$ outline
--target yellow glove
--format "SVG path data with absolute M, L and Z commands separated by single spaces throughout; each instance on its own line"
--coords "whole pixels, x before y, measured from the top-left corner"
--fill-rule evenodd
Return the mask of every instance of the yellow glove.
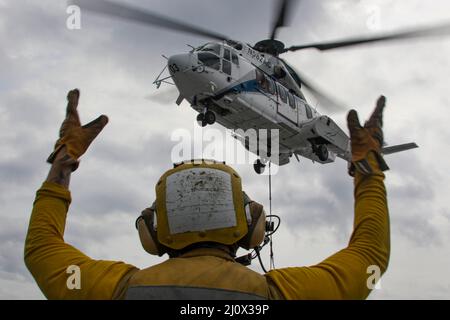
M 353 177 L 356 169 L 363 174 L 366 175 L 372 174 L 377 168 L 372 168 L 367 159 L 369 152 L 373 152 L 375 153 L 378 164 L 380 170 L 384 171 L 389 169 L 381 154 L 381 150 L 383 143 L 382 116 L 386 101 L 386 97 L 382 96 L 378 99 L 376 107 L 369 120 L 365 123 L 364 127 L 361 126 L 359 121 L 357 112 L 355 110 L 351 110 L 348 115 L 347 120 L 348 126 L 350 133 L 352 159 L 349 168 L 349 174 Z
M 72 171 L 75 171 L 78 167 L 79 163 L 78 159 L 85 153 L 89 146 L 106 125 L 108 122 L 108 116 L 102 115 L 88 124 L 81 126 L 81 125 L 77 109 L 80 93 L 78 89 L 74 89 L 67 94 L 68 103 L 66 113 L 66 117 L 61 126 L 60 131 L 60 137 L 56 142 L 54 150 L 47 160 L 48 163 L 53 163 L 59 151 L 65 146 L 66 152 L 72 159 L 76 160 L 76 162 L 73 166 Z

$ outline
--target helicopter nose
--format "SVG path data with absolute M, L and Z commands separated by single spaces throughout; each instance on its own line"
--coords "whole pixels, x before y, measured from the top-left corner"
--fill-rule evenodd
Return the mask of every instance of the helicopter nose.
M 183 72 L 192 67 L 191 56 L 190 54 L 178 54 L 180 55 L 175 55 L 170 57 L 168 61 L 168 65 L 169 71 L 172 76 L 176 75 L 176 73 L 181 72 Z

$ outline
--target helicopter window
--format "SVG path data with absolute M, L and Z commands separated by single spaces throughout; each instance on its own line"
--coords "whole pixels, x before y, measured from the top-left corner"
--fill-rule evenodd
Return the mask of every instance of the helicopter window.
M 222 63 L 223 72 L 229 75 L 231 75 L 231 63 L 229 61 L 225 60 L 223 60 Z
M 281 100 L 285 103 L 287 103 L 287 92 L 285 88 L 278 83 L 277 84 L 278 90 Z
M 231 60 L 230 57 L 230 50 L 225 48 L 224 51 L 224 57 L 223 55 L 224 59 L 225 59 L 229 61 Z
M 268 91 L 270 94 L 275 95 L 276 93 L 276 89 L 275 84 L 273 80 L 266 76 L 266 79 Z
M 295 109 L 295 104 L 294 97 L 289 91 L 288 94 L 288 101 L 291 108 Z
M 237 42 L 233 40 L 226 40 L 226 43 L 232 47 L 238 50 L 242 50 L 242 44 Z
M 262 72 L 258 69 L 256 69 L 256 79 L 259 84 L 262 84 L 264 80 L 264 76 L 263 72 Z
M 240 51 L 240 49 L 241 51 L 243 47 L 242 44 L 239 43 L 235 45 L 234 46 L 235 49 Z
M 237 55 L 233 53 L 232 54 L 232 62 L 237 65 L 239 65 L 239 60 Z
M 212 43 L 208 43 L 199 49 L 199 51 L 205 51 L 212 52 L 218 55 L 220 55 L 220 45 Z
M 311 109 L 307 104 L 305 104 L 306 114 L 307 114 L 307 118 L 310 119 L 313 117 Z
M 220 68 L 220 61 L 219 57 L 211 53 L 207 52 L 199 52 L 198 54 L 198 58 L 205 66 L 213 68 L 217 70 L 221 69 Z
M 262 72 L 258 69 L 256 69 L 256 80 L 258 84 L 262 86 L 265 81 L 264 73 Z
M 264 73 L 257 69 L 256 70 L 256 78 L 257 82 L 264 91 L 268 91 L 268 83 L 267 78 Z
M 294 94 L 294 98 L 296 106 L 300 111 L 300 107 L 301 108 L 303 104 L 301 98 L 295 95 Z

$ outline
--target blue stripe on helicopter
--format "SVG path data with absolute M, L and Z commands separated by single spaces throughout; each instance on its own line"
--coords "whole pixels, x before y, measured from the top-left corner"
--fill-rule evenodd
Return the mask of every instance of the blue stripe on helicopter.
M 253 80 L 248 80 L 244 82 L 238 84 L 231 87 L 226 88 L 221 92 L 220 92 L 212 98 L 216 100 L 223 98 L 223 96 L 231 92 L 231 93 L 252 92 L 260 92 L 261 89 L 260 89 L 256 79 L 251 79 Z

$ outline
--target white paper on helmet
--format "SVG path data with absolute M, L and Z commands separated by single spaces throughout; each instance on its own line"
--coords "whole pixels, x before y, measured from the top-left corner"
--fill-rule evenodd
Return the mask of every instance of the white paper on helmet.
M 193 168 L 175 173 L 166 178 L 166 207 L 170 233 L 172 234 L 210 230 L 236 226 L 236 216 L 233 199 L 231 180 L 230 174 L 221 170 L 205 168 Z

